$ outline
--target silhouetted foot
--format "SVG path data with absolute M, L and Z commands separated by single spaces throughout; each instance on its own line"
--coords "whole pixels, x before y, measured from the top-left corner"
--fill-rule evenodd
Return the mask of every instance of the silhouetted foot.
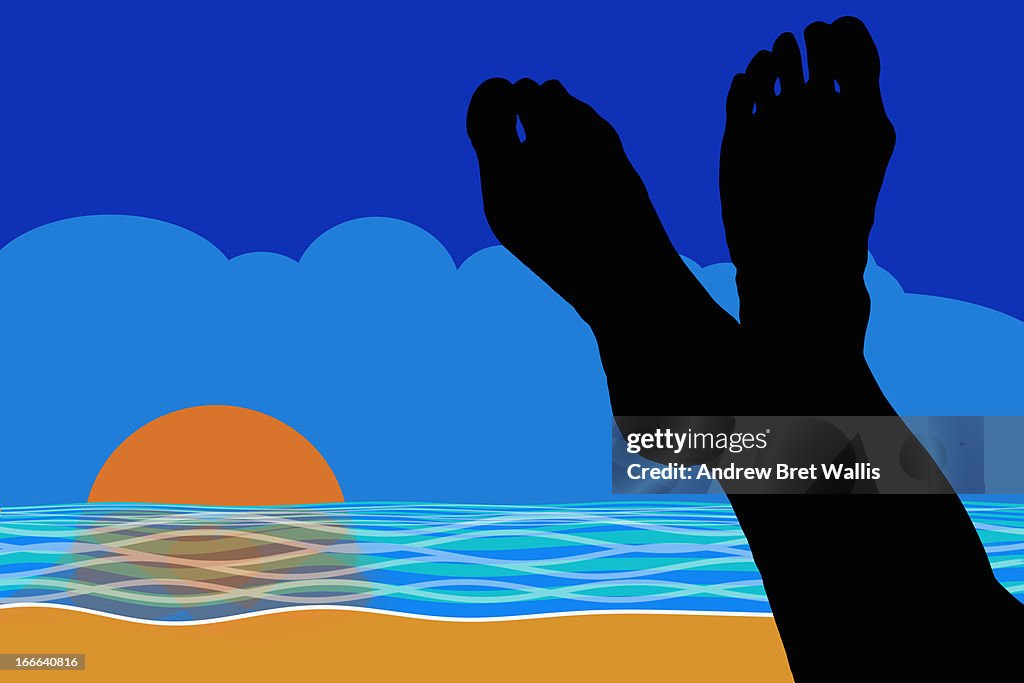
M 485 214 L 498 240 L 576 309 L 595 332 L 611 387 L 622 387 L 611 396 L 616 414 L 704 414 L 721 408 L 715 395 L 730 386 L 720 373 L 728 370 L 736 323 L 718 307 L 681 260 L 663 228 L 641 180 L 627 158 L 616 131 L 589 106 L 571 96 L 557 80 L 540 85 L 526 78 L 513 85 L 502 78 L 485 81 L 472 97 L 467 117 L 467 130 L 478 156 Z M 526 132 L 521 142 L 516 130 L 517 117 Z
M 745 332 L 755 336 L 754 343 L 778 359 L 778 354 L 816 355 L 827 349 L 828 356 L 861 357 L 870 303 L 863 282 L 869 231 L 873 222 L 876 201 L 895 141 L 895 132 L 884 111 L 879 86 L 879 57 L 873 41 L 861 21 L 847 16 L 830 24 L 816 22 L 805 29 L 809 75 L 805 83 L 799 48 L 792 33 L 781 34 L 770 51 L 756 53 L 745 73 L 735 76 L 727 99 L 727 123 L 721 151 L 720 183 L 723 217 L 741 299 L 741 323 Z
M 830 24 L 814 23 L 805 30 L 809 75 L 804 82 L 798 45 L 791 34 L 780 35 L 771 52 L 760 51 L 733 82 L 727 102 L 727 125 L 722 147 L 720 185 L 727 239 L 737 271 L 744 356 L 751 364 L 747 393 L 756 414 L 827 415 L 894 415 L 862 357 L 870 302 L 862 279 L 875 204 L 896 137 L 880 100 L 878 52 L 861 21 L 847 17 Z M 944 680 L 967 667 L 975 680 L 1011 667 L 1013 652 L 1005 633 L 1019 633 L 1021 607 L 995 580 L 981 542 L 959 499 L 955 495 L 885 496 L 734 496 L 730 497 L 759 568 L 797 681 L 867 680 L 883 672 L 888 679 Z M 870 460 L 886 468 L 893 466 L 891 452 L 881 448 Z M 904 443 L 911 434 L 894 431 L 893 443 Z M 1008 624 L 986 631 L 977 624 Z M 799 434 L 789 450 L 803 447 Z M 831 455 L 814 451 L 825 462 Z
M 500 78 L 484 82 L 473 96 L 467 118 L 467 129 L 478 155 L 485 213 L 494 233 L 503 244 L 574 307 L 590 323 L 599 323 L 605 315 L 614 315 L 652 298 L 663 299 L 652 292 L 679 282 L 685 269 L 662 227 L 641 180 L 632 167 L 613 128 L 590 107 L 570 95 L 557 80 L 538 84 L 525 78 L 514 85 Z M 526 138 L 521 143 L 516 132 L 516 117 L 521 121 Z

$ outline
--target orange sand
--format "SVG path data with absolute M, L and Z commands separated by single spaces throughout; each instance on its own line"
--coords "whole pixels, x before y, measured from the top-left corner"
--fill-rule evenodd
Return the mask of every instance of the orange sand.
M 0 609 L 0 653 L 86 654 L 86 671 L 24 672 L 0 671 L 1 680 L 242 682 L 247 681 L 379 680 L 396 681 L 615 681 L 648 680 L 773 682 L 792 680 L 774 622 L 771 618 L 667 615 L 590 615 L 485 623 L 442 622 L 367 613 L 330 611 L 289 612 L 196 626 L 162 626 L 132 623 L 94 615 L 54 609 L 28 607 Z

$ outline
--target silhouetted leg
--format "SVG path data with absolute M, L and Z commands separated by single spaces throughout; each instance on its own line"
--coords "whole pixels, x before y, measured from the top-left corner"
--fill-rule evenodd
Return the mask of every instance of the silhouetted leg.
M 476 94 L 467 123 L 479 156 L 487 217 L 502 243 L 569 301 L 594 330 L 601 350 L 616 414 L 889 413 L 859 351 L 854 356 L 823 357 L 832 369 L 824 383 L 810 372 L 796 373 L 803 384 L 784 385 L 790 377 L 769 372 L 732 397 L 736 383 L 724 373 L 740 359 L 729 324 L 687 273 L 678 270 L 674 249 L 669 258 L 661 228 L 646 197 L 613 132 L 598 118 L 572 118 L 571 101 L 554 99 L 560 85 L 488 81 Z M 988 582 L 967 554 L 956 551 L 933 568 L 909 572 L 899 564 L 917 554 L 930 561 L 936 547 L 929 536 L 912 534 L 912 527 L 930 522 L 925 515 L 902 517 L 902 507 L 887 511 L 856 504 L 856 498 L 734 497 L 734 505 L 758 559 L 796 671 L 812 680 L 841 678 L 878 667 L 888 654 L 897 657 L 888 667 L 934 670 L 933 644 L 949 624 L 961 652 L 975 645 L 944 611 L 938 627 L 922 627 L 929 609 L 957 612 L 958 604 L 929 605 L 929 585 L 953 584 L 959 599 L 978 594 L 978 614 L 993 615 L 990 571 Z M 708 335 L 704 341 L 680 328 L 652 340 L 626 333 L 635 317 L 668 311 L 673 304 L 692 313 L 693 327 Z M 977 538 L 957 502 L 951 519 L 939 524 L 954 539 Z M 784 366 L 805 356 L 768 336 L 765 357 L 777 354 Z M 842 271 L 829 262 L 834 247 L 826 240 L 819 254 L 827 266 L 807 271 L 825 281 Z M 856 328 L 858 315 L 841 313 L 820 324 L 821 330 Z M 744 297 L 744 320 L 758 317 L 757 294 Z M 774 312 L 804 325 L 808 312 L 791 307 Z M 831 404 L 807 403 L 808 396 L 829 388 Z M 527 131 L 527 142 L 520 143 L 513 129 L 518 115 Z M 880 640 L 863 631 L 866 618 L 879 627 Z M 845 211 L 874 207 L 874 193 L 868 202 L 853 202 Z M 882 556 L 892 558 L 899 571 L 877 564 Z M 859 306 L 850 306 L 867 318 L 866 295 Z M 842 333 L 832 348 L 843 347 L 850 334 Z M 854 556 L 850 549 L 870 552 L 866 561 Z M 751 292 L 744 280 L 748 267 L 740 277 L 741 292 Z M 784 298 L 767 288 L 765 301 Z M 588 249 L 581 257 L 579 243 L 585 233 Z M 820 345 L 804 343 L 804 351 L 814 352 Z M 616 282 L 604 275 L 610 270 L 620 277 Z M 901 522 L 904 533 L 889 533 Z M 861 238 L 866 246 L 868 218 Z M 811 225 L 794 219 L 793 227 Z M 876 178 L 880 186 L 884 160 Z
M 556 80 L 540 85 L 524 78 L 513 85 L 502 78 L 484 82 L 473 96 L 467 117 L 467 130 L 478 156 L 484 207 L 489 224 L 501 243 L 575 308 L 595 333 L 609 385 L 615 415 L 698 415 L 722 412 L 732 390 L 729 378 L 735 348 L 736 322 L 713 301 L 681 260 L 663 228 L 639 176 L 632 167 L 613 128 L 588 106 L 570 95 Z M 517 116 L 523 127 L 526 139 L 521 142 L 516 131 Z
M 805 32 L 810 74 L 804 83 L 798 45 L 791 33 L 780 36 L 772 50 L 757 53 L 745 73 L 735 77 L 728 99 L 720 178 L 724 220 L 741 298 L 741 334 L 751 377 L 758 377 L 741 412 L 749 414 L 818 415 L 894 415 L 862 357 L 870 303 L 863 279 L 876 198 L 896 139 L 880 99 L 878 53 L 863 24 L 851 17 L 830 24 L 814 23 Z M 750 543 L 797 680 L 826 681 L 897 671 L 944 680 L 951 668 L 967 665 L 983 670 L 999 665 L 999 631 L 979 628 L 1020 612 L 1018 603 L 996 583 L 977 533 L 955 494 L 914 496 L 731 496 L 732 503 Z

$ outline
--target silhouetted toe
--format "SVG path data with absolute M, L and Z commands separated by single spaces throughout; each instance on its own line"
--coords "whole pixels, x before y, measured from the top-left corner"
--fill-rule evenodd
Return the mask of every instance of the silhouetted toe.
M 783 95 L 799 91 L 804 84 L 800 50 L 795 37 L 792 33 L 787 32 L 780 35 L 776 40 L 772 49 L 772 54 L 780 85 L 780 94 Z
M 879 103 L 881 98 L 879 85 L 880 63 L 877 49 L 867 29 L 861 21 L 853 17 L 844 17 L 833 22 L 831 29 L 831 38 L 834 44 L 835 77 L 841 91 L 853 97 L 870 99 Z
M 804 35 L 807 53 L 808 71 L 807 86 L 813 90 L 834 91 L 834 84 L 836 79 L 834 49 L 831 38 L 832 32 L 832 26 L 821 21 L 810 24 L 805 28 Z
M 753 96 L 757 111 L 761 112 L 770 107 L 775 97 L 775 83 L 778 78 L 774 57 L 771 52 L 762 49 L 753 57 L 748 65 L 745 73 Z
M 467 115 L 467 133 L 482 163 L 506 157 L 512 152 L 519 143 L 516 127 L 516 113 L 512 84 L 503 78 L 492 78 L 481 84 L 476 90 L 469 105 Z

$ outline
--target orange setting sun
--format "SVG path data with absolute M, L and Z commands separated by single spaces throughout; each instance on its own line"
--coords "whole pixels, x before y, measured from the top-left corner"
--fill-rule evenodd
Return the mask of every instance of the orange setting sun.
M 129 436 L 111 455 L 98 474 L 88 498 L 89 502 L 135 502 L 202 505 L 286 505 L 342 502 L 343 498 L 340 487 L 328 464 L 312 444 L 285 423 L 258 411 L 232 406 L 209 405 L 189 408 L 170 413 L 148 423 Z

